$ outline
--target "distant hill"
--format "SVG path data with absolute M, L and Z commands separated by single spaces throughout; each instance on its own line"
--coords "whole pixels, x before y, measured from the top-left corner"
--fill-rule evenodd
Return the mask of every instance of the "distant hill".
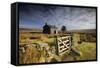
M 96 33 L 96 29 L 81 29 L 79 30 L 69 30 L 65 31 L 67 32 L 71 33 L 69 32 L 74 33 L 72 32 L 76 33 L 74 32 L 79 33 Z M 43 30 L 43 29 L 31 28 L 19 28 L 19 32 L 26 32 L 24 33 L 29 32 L 34 32 L 32 33 L 38 32 L 42 32 Z M 60 31 L 59 30 L 59 32 L 60 32 Z
M 19 31 L 22 32 L 42 32 L 42 29 L 30 28 L 19 28 Z
M 80 30 L 70 30 L 67 32 L 72 32 L 83 33 L 96 33 L 96 29 L 82 29 Z

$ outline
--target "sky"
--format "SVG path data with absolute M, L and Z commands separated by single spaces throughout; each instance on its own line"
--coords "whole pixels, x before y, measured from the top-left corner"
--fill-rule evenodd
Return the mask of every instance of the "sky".
M 84 29 L 96 29 L 96 9 L 94 8 L 88 8 L 72 7 L 56 6 L 39 5 L 32 5 L 26 4 L 23 4 L 19 5 L 19 27 L 22 28 L 35 28 L 42 29 L 42 28 L 45 24 L 47 21 L 47 24 L 54 25 L 60 30 L 62 26 L 66 26 L 67 30 L 71 30 Z

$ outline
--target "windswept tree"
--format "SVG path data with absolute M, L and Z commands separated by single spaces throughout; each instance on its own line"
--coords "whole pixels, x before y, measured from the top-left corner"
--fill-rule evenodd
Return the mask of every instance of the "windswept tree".
M 66 26 L 62 26 L 61 29 L 62 32 L 65 32 L 66 30 Z

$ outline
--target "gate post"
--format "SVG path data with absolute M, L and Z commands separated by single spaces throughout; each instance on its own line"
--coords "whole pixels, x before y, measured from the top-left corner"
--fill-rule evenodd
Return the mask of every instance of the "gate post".
M 57 42 L 58 44 L 57 37 L 58 36 L 54 36 L 55 38 L 55 49 L 56 53 L 55 51 L 56 55 L 59 55 L 58 45 Z

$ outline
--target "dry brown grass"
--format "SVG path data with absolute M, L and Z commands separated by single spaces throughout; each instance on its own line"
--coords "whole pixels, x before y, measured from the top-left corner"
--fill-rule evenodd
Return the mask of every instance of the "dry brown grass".
M 21 54 L 19 58 L 21 59 L 19 59 L 21 64 L 36 63 L 38 63 L 39 62 L 40 54 L 38 50 L 34 47 L 30 45 L 31 46 L 28 46 L 25 52 L 24 54 L 23 52 L 22 56 Z
M 73 56 L 68 55 L 70 56 L 65 56 L 61 57 L 62 59 L 62 61 L 70 61 L 84 60 L 92 60 L 96 59 L 96 43 L 94 42 L 95 43 L 83 42 L 80 44 L 76 43 L 81 40 L 80 39 L 80 38 L 78 34 L 75 34 L 73 37 L 73 42 L 74 46 L 72 46 L 82 53 L 82 56 L 78 56 L 77 59 L 77 60 L 74 58 L 73 57 Z M 20 58 L 19 56 L 20 64 L 38 63 L 42 63 L 45 62 L 45 57 L 44 57 L 46 53 L 45 51 L 38 51 L 37 48 L 34 47 L 30 45 L 26 50 L 26 52 L 24 53 L 19 53 Z M 26 37 L 31 36 L 35 39 L 31 39 L 31 42 L 35 43 L 44 42 L 50 44 L 48 45 L 53 45 L 54 43 L 54 35 L 42 34 L 31 34 L 27 35 L 21 35 L 20 38 L 23 37 L 22 39 L 19 39 L 25 43 L 27 42 Z

